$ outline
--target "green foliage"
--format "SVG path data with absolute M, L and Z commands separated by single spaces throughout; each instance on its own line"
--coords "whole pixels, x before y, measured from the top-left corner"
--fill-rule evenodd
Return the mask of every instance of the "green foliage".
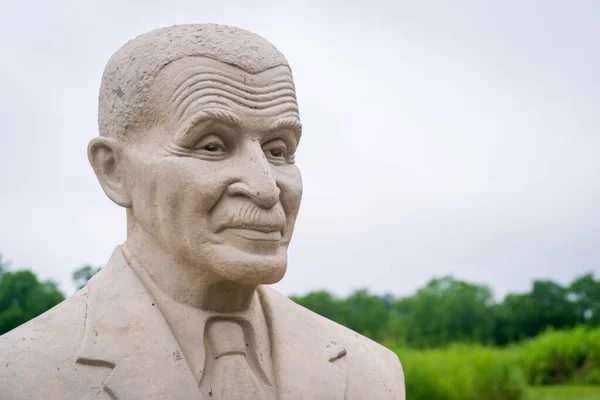
M 600 385 L 600 328 L 593 329 L 579 327 L 574 329 L 563 331 L 549 331 L 535 338 L 504 348 L 496 348 L 477 345 L 452 345 L 442 348 L 421 350 L 390 346 L 399 356 L 404 368 L 407 395 L 407 399 L 420 400 L 454 400 L 487 399 L 491 400 L 544 399 L 576 399 L 580 397 L 564 397 L 556 390 L 531 390 L 526 398 L 526 386 L 567 384 L 590 385 Z M 600 398 L 592 397 L 591 393 L 598 393 L 597 389 L 585 389 L 580 387 L 572 392 L 582 393 L 582 399 Z M 565 389 L 564 393 L 571 393 L 571 389 Z M 590 393 L 589 397 L 584 397 L 583 393 Z
M 586 384 L 600 384 L 600 328 L 590 329 L 582 326 L 571 330 L 563 331 L 549 331 L 533 339 L 528 340 L 518 345 L 513 346 L 508 350 L 513 352 L 514 356 L 524 373 L 527 381 L 531 385 L 545 385 L 569 383 Z
M 349 327 L 354 330 L 377 341 L 383 340 L 387 330 L 390 314 L 386 308 L 386 303 L 383 298 L 376 296 L 370 295 L 366 289 L 362 289 L 355 292 L 344 300 L 344 317 L 341 323 Z
M 586 324 L 592 326 L 600 326 L 600 281 L 596 281 L 591 273 L 588 273 L 578 278 L 570 284 L 569 291 L 570 295 L 574 298 L 575 310 L 578 323 Z
M 492 291 L 486 286 L 480 286 L 456 280 L 451 277 L 445 277 L 440 279 L 433 279 L 422 289 L 418 290 L 415 295 L 401 299 L 393 305 L 393 324 L 390 328 L 395 337 L 400 337 L 411 347 L 423 348 L 434 347 L 454 342 L 488 342 L 492 337 L 495 322 L 493 313 L 489 312 L 493 301 Z
M 524 294 L 509 294 L 501 305 L 496 308 L 497 325 L 496 338 L 495 342 L 500 345 L 535 336 L 550 327 L 557 329 L 569 328 L 574 326 L 578 323 L 577 304 L 569 299 L 569 289 L 549 281 L 535 281 L 531 292 Z
M 514 362 L 511 356 L 502 350 L 474 345 L 454 345 L 444 349 L 417 350 L 402 348 L 394 349 L 401 359 L 405 375 L 406 398 L 413 400 L 520 400 L 525 398 L 526 386 L 522 372 Z
M 343 317 L 343 306 L 341 305 L 341 301 L 328 292 L 323 290 L 311 292 L 304 296 L 291 296 L 290 298 L 297 303 L 320 315 L 337 322 L 341 321 Z
M 327 318 L 337 322 L 375 340 L 382 341 L 385 337 L 389 323 L 390 314 L 389 309 L 391 306 L 388 298 L 371 295 L 365 288 L 354 292 L 348 297 L 344 299 L 338 299 L 326 291 L 320 291 L 312 292 L 304 296 L 293 296 L 290 298 L 297 303 Z
M 72 278 L 78 290 L 84 287 L 87 283 L 101 268 L 99 267 L 95 268 L 90 265 L 86 265 L 74 271 L 72 275 Z
M 64 300 L 64 295 L 60 292 L 55 283 L 50 281 L 40 282 L 34 273 L 27 270 L 12 272 L 0 271 L 0 335 L 5 333 L 11 330 L 46 311 Z
M 292 297 L 296 302 L 322 315 L 371 338 L 386 343 L 403 344 L 413 348 L 434 348 L 454 343 L 474 343 L 504 346 L 534 337 L 550 328 L 557 329 L 567 329 L 582 324 L 592 327 L 600 326 L 600 281 L 595 280 L 592 274 L 586 274 L 573 281 L 571 285 L 564 287 L 550 281 L 534 281 L 530 293 L 508 294 L 502 302 L 496 302 L 489 287 L 457 280 L 449 276 L 432 280 L 413 295 L 396 299 L 389 295 L 383 296 L 372 295 L 365 289 L 355 292 L 346 298 L 337 298 L 325 291 L 313 292 L 301 297 Z

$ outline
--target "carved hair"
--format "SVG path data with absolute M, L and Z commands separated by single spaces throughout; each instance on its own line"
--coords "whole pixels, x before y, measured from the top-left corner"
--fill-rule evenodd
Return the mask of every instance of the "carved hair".
M 176 60 L 192 56 L 204 56 L 234 66 L 253 74 L 261 72 L 273 67 L 283 65 L 289 67 L 287 60 L 273 45 L 258 35 L 235 27 L 210 24 L 191 24 L 160 28 L 141 35 L 123 45 L 110 59 L 104 71 L 99 96 L 99 110 L 98 119 L 100 135 L 122 139 L 127 133 L 153 126 L 153 112 L 149 102 L 153 82 L 160 71 L 166 66 Z

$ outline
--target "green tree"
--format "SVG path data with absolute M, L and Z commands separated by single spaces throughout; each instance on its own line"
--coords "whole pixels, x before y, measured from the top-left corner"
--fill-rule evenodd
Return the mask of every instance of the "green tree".
M 569 300 L 568 289 L 551 281 L 542 281 L 538 280 L 534 281 L 533 288 L 530 295 L 531 297 L 532 308 L 537 311 L 532 322 L 537 325 L 533 335 L 536 335 L 542 332 L 548 327 L 552 327 L 556 329 L 560 329 L 573 327 L 577 322 L 576 311 L 575 304 Z
M 343 316 L 343 311 L 341 301 L 325 290 L 317 291 L 311 292 L 303 296 L 291 296 L 290 298 L 298 304 L 320 315 L 342 324 Z
M 535 280 L 531 292 L 519 294 L 508 294 L 496 312 L 497 321 L 496 338 L 496 343 L 500 345 L 533 337 L 543 332 L 548 328 L 563 329 L 575 326 L 578 321 L 578 313 L 576 304 L 569 299 L 569 290 L 549 280 Z
M 497 305 L 494 309 L 494 314 L 496 319 L 495 334 L 495 343 L 498 345 L 503 345 L 528 338 L 535 334 L 538 329 L 532 322 L 536 311 L 531 298 L 530 293 L 516 294 L 512 293 L 506 295 L 502 303 Z
M 361 289 L 356 291 L 344 299 L 338 299 L 330 293 L 324 290 L 311 292 L 304 296 L 291 296 L 292 300 L 316 313 L 341 324 L 349 328 L 374 340 L 380 341 L 384 339 L 388 330 L 388 323 L 390 315 L 389 309 L 391 301 L 389 296 L 379 297 L 371 294 L 365 289 Z
M 596 281 L 592 273 L 588 273 L 574 280 L 570 285 L 568 289 L 569 296 L 571 296 L 575 309 L 577 323 L 595 326 L 600 325 L 600 281 Z
M 385 297 L 380 297 L 370 294 L 367 289 L 360 289 L 353 293 L 341 302 L 342 310 L 342 314 L 341 323 L 351 329 L 376 341 L 382 341 L 387 335 L 390 316 L 386 299 Z
M 99 267 L 93 267 L 90 265 L 86 265 L 74 271 L 72 275 L 72 278 L 78 290 L 84 287 L 87 283 L 101 268 Z
M 48 310 L 64 300 L 64 296 L 53 281 L 40 282 L 33 272 L 26 270 L 10 272 L 5 271 L 0 272 L 0 335 L 5 333 L 13 329 Z
M 489 342 L 493 340 L 495 322 L 492 310 L 494 304 L 492 292 L 487 286 L 477 285 L 457 280 L 450 276 L 432 280 L 423 288 L 417 291 L 415 295 L 399 299 L 393 307 L 392 321 L 390 328 L 394 336 L 404 341 L 410 346 L 422 348 L 439 346 L 452 342 Z

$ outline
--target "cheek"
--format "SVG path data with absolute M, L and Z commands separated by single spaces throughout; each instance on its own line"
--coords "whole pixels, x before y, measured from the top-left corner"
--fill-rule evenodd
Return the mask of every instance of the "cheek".
M 180 209 L 172 211 L 180 213 L 206 213 L 212 209 L 222 196 L 229 183 L 227 168 L 218 163 L 181 157 L 166 159 L 154 168 L 159 176 L 160 188 L 160 201 L 169 203 L 171 207 Z M 187 218 L 188 214 L 181 217 Z
M 279 167 L 276 173 L 277 184 L 281 191 L 280 197 L 282 205 L 286 213 L 286 216 L 294 218 L 296 217 L 301 203 L 303 189 L 301 173 L 297 166 L 293 165 L 287 165 L 289 166 Z

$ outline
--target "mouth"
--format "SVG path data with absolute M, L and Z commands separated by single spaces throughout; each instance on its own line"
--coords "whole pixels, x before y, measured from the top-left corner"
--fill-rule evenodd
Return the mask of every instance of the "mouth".
M 231 234 L 238 237 L 248 240 L 259 241 L 276 242 L 281 241 L 282 235 L 280 230 L 276 230 L 271 227 L 254 227 L 252 228 L 228 228 L 223 231 Z

